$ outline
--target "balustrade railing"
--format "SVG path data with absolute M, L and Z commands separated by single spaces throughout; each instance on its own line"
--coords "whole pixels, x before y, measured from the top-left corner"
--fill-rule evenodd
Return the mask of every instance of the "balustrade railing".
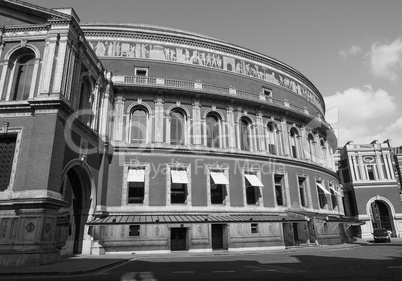
M 142 85 L 158 87 L 164 87 L 180 89 L 188 89 L 227 96 L 236 96 L 240 98 L 251 100 L 258 100 L 258 101 L 282 107 L 286 107 L 292 110 L 300 113 L 314 116 L 315 114 L 309 112 L 307 109 L 288 102 L 270 97 L 266 97 L 260 94 L 237 89 L 233 88 L 201 83 L 202 82 L 196 82 L 174 79 L 159 78 L 143 76 L 116 76 L 113 80 L 116 85 L 121 83 L 125 84 Z M 318 108 L 318 111 L 322 112 L 320 104 L 318 106 L 316 101 L 306 97 L 308 101 Z M 323 120 L 320 121 L 330 127 L 330 125 Z

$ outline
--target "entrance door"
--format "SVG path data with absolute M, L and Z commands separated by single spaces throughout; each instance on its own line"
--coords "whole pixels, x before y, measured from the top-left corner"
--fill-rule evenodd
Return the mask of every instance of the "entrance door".
M 311 220 L 307 222 L 308 227 L 309 239 L 310 243 L 316 243 L 316 234 L 314 226 L 314 219 L 309 219 Z
M 187 228 L 171 228 L 171 251 L 187 250 L 186 249 L 186 244 Z
M 371 204 L 371 213 L 373 228 L 385 228 L 390 231 L 394 232 L 393 226 L 392 225 L 392 221 L 390 217 L 390 213 L 387 205 L 383 202 L 379 200 L 377 200 L 372 203 Z
M 56 234 L 57 245 L 61 250 L 61 254 L 81 254 L 83 245 L 84 234 L 84 230 L 88 215 L 90 204 L 90 196 L 87 185 L 86 172 L 76 167 L 72 167 L 66 174 L 61 189 L 61 193 L 63 196 L 63 200 L 67 202 L 67 205 L 58 211 L 58 224 Z
M 223 249 L 223 225 L 219 224 L 213 224 L 211 225 L 212 235 L 212 249 Z
M 294 246 L 294 234 L 292 226 L 292 223 L 283 223 L 283 237 L 285 245 L 286 246 Z
M 297 223 L 293 223 L 293 232 L 294 240 L 296 245 L 300 243 L 299 240 L 298 229 L 298 225 Z

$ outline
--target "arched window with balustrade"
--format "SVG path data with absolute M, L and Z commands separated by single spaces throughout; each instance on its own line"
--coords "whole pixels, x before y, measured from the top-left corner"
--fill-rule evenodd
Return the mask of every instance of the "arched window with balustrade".
M 277 149 L 278 149 L 277 144 L 278 141 L 276 135 L 277 130 L 278 132 L 277 126 L 274 122 L 270 122 L 267 124 L 266 131 L 266 137 L 267 151 L 271 154 L 278 154 Z
M 175 145 L 184 145 L 185 143 L 185 125 L 186 119 L 185 115 L 182 111 L 178 110 L 172 110 L 170 114 L 170 144 Z
M 250 151 L 251 149 L 251 121 L 247 118 L 244 117 L 240 119 L 239 124 L 239 134 L 240 148 L 241 150 Z
M 206 131 L 207 137 L 206 135 L 207 141 L 207 147 L 218 148 L 220 147 L 220 143 L 221 141 L 220 137 L 221 125 L 221 120 L 216 114 L 210 113 L 209 113 L 206 118 Z
M 141 107 L 135 107 L 131 112 L 130 120 L 129 135 L 129 141 L 132 143 L 147 143 L 148 141 L 148 118 L 149 114 L 147 110 L 145 108 Z
M 299 135 L 298 131 L 294 128 L 291 128 L 289 133 L 290 139 L 290 143 L 291 153 L 292 157 L 296 158 L 299 157 L 300 152 Z

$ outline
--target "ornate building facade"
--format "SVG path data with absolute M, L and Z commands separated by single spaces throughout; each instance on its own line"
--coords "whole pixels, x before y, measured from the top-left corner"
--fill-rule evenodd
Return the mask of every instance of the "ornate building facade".
M 1 263 L 10 265 L 44 263 L 56 260 L 59 254 L 72 253 L 98 254 L 122 252 L 168 252 L 176 250 L 194 251 L 268 249 L 276 249 L 299 244 L 332 244 L 341 242 L 345 219 L 341 191 L 332 156 L 337 144 L 333 129 L 324 119 L 325 105 L 321 93 L 302 73 L 276 59 L 209 37 L 171 28 L 128 24 L 82 24 L 73 9 L 48 9 L 19 1 L 5 0 L 0 5 L 1 38 L 0 61 L 0 142 L 1 167 L 0 174 L 0 241 Z
M 373 228 L 386 228 L 391 231 L 393 237 L 401 237 L 402 233 L 402 204 L 400 194 L 400 186 L 398 182 L 398 178 L 400 173 L 398 159 L 399 148 L 391 148 L 389 141 L 382 143 L 375 141 L 370 144 L 357 144 L 349 143 L 339 150 L 339 159 L 338 172 L 343 186 L 345 213 L 350 216 L 362 221 L 362 225 L 355 225 L 351 228 L 354 236 L 370 239 L 372 238 Z

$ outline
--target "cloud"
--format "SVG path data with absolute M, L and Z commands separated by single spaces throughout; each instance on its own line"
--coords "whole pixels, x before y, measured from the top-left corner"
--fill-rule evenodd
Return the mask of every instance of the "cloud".
M 339 55 L 340 55 L 345 58 L 345 57 L 350 56 L 356 55 L 357 54 L 361 52 L 362 52 L 362 50 L 359 46 L 355 45 L 352 45 L 349 49 L 345 50 L 343 50 L 339 51 Z
M 350 140 L 357 141 L 371 142 L 373 139 L 369 140 L 367 139 L 383 133 L 382 137 L 387 139 L 385 128 L 387 128 L 389 119 L 394 117 L 395 112 L 397 112 L 397 106 L 394 97 L 387 92 L 381 89 L 375 90 L 369 85 L 359 88 L 350 88 L 342 92 L 338 92 L 334 95 L 325 98 L 327 110 L 326 118 L 333 128 L 337 129 L 339 136 L 339 146 Z M 399 125 L 399 123 L 395 123 L 395 126 Z
M 396 121 L 392 123 L 385 127 L 383 131 L 372 136 L 372 139 L 383 140 L 390 139 L 391 141 L 392 146 L 401 146 L 402 144 L 402 117 L 399 117 Z
M 371 45 L 370 51 L 366 54 L 369 60 L 370 71 L 375 77 L 384 78 L 391 81 L 396 81 L 398 78 L 398 73 L 402 68 L 402 39 L 398 37 L 395 41 L 389 44 L 380 44 L 378 41 Z

